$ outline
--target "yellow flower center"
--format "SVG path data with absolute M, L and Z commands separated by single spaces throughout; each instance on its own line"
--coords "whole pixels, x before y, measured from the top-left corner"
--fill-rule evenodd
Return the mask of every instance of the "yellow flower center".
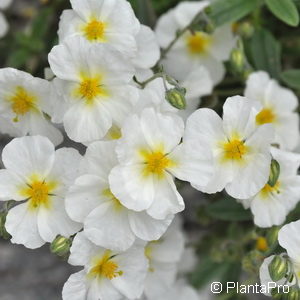
M 147 150 L 141 150 L 140 153 L 144 160 L 144 164 L 145 164 L 143 171 L 143 175 L 146 176 L 152 175 L 156 175 L 159 177 L 163 177 L 164 173 L 165 170 L 169 167 L 175 164 L 174 163 L 171 159 L 169 159 L 167 155 L 163 153 L 164 152 L 160 150 L 152 152 L 151 152 Z
M 103 97 L 107 96 L 107 91 L 104 89 L 101 76 L 97 76 L 93 78 L 89 78 L 82 75 L 82 79 L 77 90 L 75 92 L 75 96 L 77 96 L 81 98 L 86 100 L 87 104 L 92 104 L 97 97 Z
M 113 203 L 113 206 L 116 211 L 119 211 L 123 209 L 124 208 L 120 201 L 116 198 L 109 188 L 108 188 L 104 190 L 103 189 L 102 193 L 105 197 L 109 198 Z
M 112 260 L 113 256 L 111 255 L 111 251 L 107 250 L 104 254 L 102 258 L 95 263 L 94 267 L 89 271 L 88 276 L 89 278 L 93 278 L 97 277 L 99 278 L 104 277 L 110 280 L 118 276 L 122 276 L 123 275 L 123 271 L 118 270 L 119 267 L 117 263 Z
M 28 198 L 28 206 L 30 210 L 34 210 L 37 209 L 42 206 L 48 209 L 50 209 L 51 203 L 50 198 L 52 195 L 51 193 L 56 186 L 55 182 L 46 183 L 48 182 L 37 180 L 30 182 L 27 187 L 21 190 L 21 194 Z
M 222 144 L 223 152 L 223 160 L 227 161 L 230 160 L 238 161 L 242 161 L 245 155 L 248 151 L 248 147 L 244 144 L 244 142 L 239 139 L 234 139 L 232 140 Z
M 267 240 L 263 237 L 258 237 L 256 241 L 256 249 L 260 251 L 264 252 L 268 250 L 268 245 Z
M 269 194 L 280 194 L 280 183 L 278 180 L 275 185 L 273 187 L 268 184 L 268 183 L 264 186 L 260 192 L 260 193 L 263 198 L 267 198 L 271 195 Z
M 196 32 L 196 33 L 189 35 L 186 42 L 187 42 L 187 46 L 190 53 L 194 55 L 197 54 L 204 54 L 208 49 L 211 43 L 211 38 L 208 34 L 201 32 Z
M 259 125 L 261 125 L 269 123 L 273 123 L 275 121 L 276 117 L 276 116 L 272 110 L 273 109 L 267 108 L 263 108 L 256 116 L 256 123 Z
M 19 115 L 24 115 L 30 111 L 32 109 L 34 109 L 36 101 L 37 100 L 35 96 L 31 94 L 22 87 L 18 86 L 14 95 L 9 100 L 11 103 L 11 108 L 14 113 L 18 116 Z M 14 121 L 18 122 L 18 118 L 17 116 L 14 120 Z
M 84 26 L 83 31 L 84 35 L 88 41 L 98 41 L 104 42 L 105 38 L 104 36 L 105 34 L 105 27 L 106 27 L 105 23 L 94 19 L 92 20 Z

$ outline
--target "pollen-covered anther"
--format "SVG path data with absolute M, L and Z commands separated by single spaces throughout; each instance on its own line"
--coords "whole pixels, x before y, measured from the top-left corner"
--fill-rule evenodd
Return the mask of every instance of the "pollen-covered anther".
M 268 108 L 263 108 L 256 116 L 256 123 L 259 125 L 261 125 L 269 123 L 273 123 L 275 121 L 276 117 L 272 109 Z
M 211 39 L 209 35 L 205 33 L 201 32 L 195 32 L 195 33 L 188 36 L 187 41 L 187 45 L 188 49 L 191 54 L 201 54 L 205 53 L 208 49 L 211 43 Z
M 223 149 L 224 153 L 223 155 L 224 160 L 241 160 L 245 157 L 244 156 L 248 151 L 248 149 L 244 142 L 238 139 L 234 139 L 232 140 L 227 142 L 223 144 Z
M 105 23 L 102 22 L 97 20 L 92 20 L 83 28 L 84 36 L 90 41 L 103 41 L 104 39 L 105 27 Z

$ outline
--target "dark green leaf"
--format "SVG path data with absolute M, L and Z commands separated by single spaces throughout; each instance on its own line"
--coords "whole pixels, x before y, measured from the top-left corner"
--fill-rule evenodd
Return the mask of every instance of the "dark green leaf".
M 242 221 L 251 220 L 252 216 L 249 210 L 245 210 L 242 205 L 238 203 L 235 199 L 231 198 L 226 198 L 208 205 L 206 209 L 207 214 L 215 218 L 220 220 L 231 221 Z
M 263 29 L 256 31 L 252 39 L 250 44 L 251 60 L 253 63 L 256 70 L 263 70 L 267 72 L 274 78 L 279 78 L 279 74 L 281 69 L 281 47 L 279 43 L 269 31 Z
M 295 4 L 292 0 L 266 0 L 266 2 L 267 6 L 272 13 L 279 19 L 289 25 L 294 27 L 298 26 L 299 22 L 299 13 Z
M 288 86 L 293 88 L 298 89 L 300 90 L 300 69 L 294 69 L 286 71 L 281 74 L 281 78 Z
M 222 25 L 226 23 L 229 23 L 237 21 L 253 11 L 258 5 L 258 0 L 217 0 L 206 10 L 209 16 L 212 20 L 215 25 L 218 26 Z

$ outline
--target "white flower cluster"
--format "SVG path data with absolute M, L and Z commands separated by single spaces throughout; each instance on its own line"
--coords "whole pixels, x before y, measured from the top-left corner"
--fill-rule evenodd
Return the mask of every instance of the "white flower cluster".
M 297 98 L 292 92 L 282 87 L 263 72 L 253 73 L 248 80 L 245 95 L 228 98 L 224 104 L 222 118 L 212 109 L 205 108 L 197 109 L 200 97 L 211 93 L 214 85 L 224 77 L 223 61 L 227 60 L 235 42 L 230 26 L 220 27 L 212 35 L 199 31 L 184 34 L 160 61 L 167 73 L 178 80 L 178 84 L 186 88 L 187 109 L 184 113 L 165 100 L 165 92 L 173 87 L 172 81 L 164 76 L 151 81 L 152 69 L 160 59 L 160 46 L 164 48 L 175 38 L 177 30 L 186 27 L 200 10 L 209 5 L 208 1 L 184 2 L 160 18 L 155 33 L 137 20 L 129 3 L 124 0 L 71 0 L 72 8 L 63 12 L 59 26 L 59 44 L 49 53 L 49 63 L 55 78 L 51 81 L 33 77 L 26 73 L 9 68 L 0 70 L 0 89 L 1 131 L 16 137 L 3 149 L 2 158 L 5 169 L 0 171 L 0 201 L 14 200 L 21 202 L 8 211 L 6 227 L 13 243 L 22 244 L 29 248 L 36 248 L 54 240 L 56 236 L 73 237 L 69 264 L 84 267 L 81 271 L 72 275 L 63 287 L 63 300 L 148 299 L 198 299 L 195 291 L 182 282 L 174 283 L 183 248 L 182 232 L 173 220 L 176 214 L 184 210 L 185 204 L 176 187 L 175 179 L 189 182 L 197 190 L 207 193 L 216 193 L 225 189 L 228 194 L 252 209 L 256 225 L 264 227 L 281 224 L 299 200 L 300 182 L 297 172 L 300 162 L 300 155 L 288 152 L 296 148 L 299 141 L 299 118 L 294 111 L 297 105 Z M 54 148 L 63 142 L 63 135 L 52 123 L 61 124 L 70 139 L 88 147 L 83 157 L 74 148 Z M 268 183 L 272 157 L 280 163 L 280 176 L 274 186 Z

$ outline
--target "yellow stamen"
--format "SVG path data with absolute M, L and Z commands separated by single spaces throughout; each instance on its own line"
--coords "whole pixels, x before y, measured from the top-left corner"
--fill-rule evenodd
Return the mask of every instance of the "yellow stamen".
M 263 108 L 256 116 L 256 123 L 259 125 L 267 124 L 268 123 L 272 123 L 276 120 L 276 116 L 273 111 L 272 109 L 268 108 Z
M 146 176 L 152 175 L 156 175 L 159 177 L 163 177 L 165 170 L 175 164 L 162 150 L 158 150 L 153 152 L 151 152 L 147 150 L 141 150 L 139 154 L 143 157 L 145 166 L 143 170 L 143 175 Z
M 14 113 L 18 116 L 18 115 L 22 115 L 22 116 L 29 112 L 31 110 L 35 108 L 35 104 L 37 100 L 35 96 L 29 93 L 27 90 L 20 86 L 19 85 L 16 89 L 14 96 L 8 99 L 11 103 L 11 108 Z M 17 117 L 13 120 L 18 121 L 18 117 Z
M 57 184 L 54 182 L 47 182 L 39 180 L 35 180 L 31 182 L 30 183 L 26 188 L 24 188 L 20 191 L 21 195 L 22 195 L 28 198 L 28 206 L 29 210 L 33 210 L 37 209 L 42 206 L 48 209 L 52 208 L 51 207 L 51 193 L 56 186 Z
M 123 271 L 118 271 L 119 265 L 118 267 L 117 263 L 112 260 L 113 258 L 111 251 L 106 250 L 104 254 L 100 260 L 96 261 L 94 267 L 92 267 L 87 276 L 92 279 L 93 278 L 97 277 L 99 278 L 104 277 L 110 280 L 118 276 L 122 276 L 123 275 Z
M 87 40 L 92 41 L 104 42 L 105 40 L 105 32 L 106 24 L 103 22 L 93 19 L 83 27 L 83 33 Z
M 227 161 L 231 160 L 236 161 L 242 161 L 247 153 L 249 149 L 248 148 L 244 143 L 244 142 L 239 139 L 233 139 L 233 140 L 223 143 L 222 146 L 224 153 L 223 151 L 223 156 L 222 160 Z
M 210 48 L 211 41 L 211 37 L 207 34 L 203 32 L 195 32 L 195 33 L 188 36 L 187 39 L 187 46 L 190 53 L 194 55 L 203 54 L 208 51 L 209 46 Z
M 106 97 L 108 94 L 104 87 L 103 86 L 102 82 L 102 78 L 101 76 L 91 77 L 81 76 L 82 78 L 78 88 L 75 91 L 75 96 L 80 97 L 80 98 L 85 100 L 87 104 L 92 104 L 96 98 L 101 97 Z
M 280 194 L 280 183 L 278 180 L 275 185 L 273 187 L 268 184 L 266 184 L 260 192 L 260 193 L 263 198 L 267 198 L 271 195 L 269 194 Z

